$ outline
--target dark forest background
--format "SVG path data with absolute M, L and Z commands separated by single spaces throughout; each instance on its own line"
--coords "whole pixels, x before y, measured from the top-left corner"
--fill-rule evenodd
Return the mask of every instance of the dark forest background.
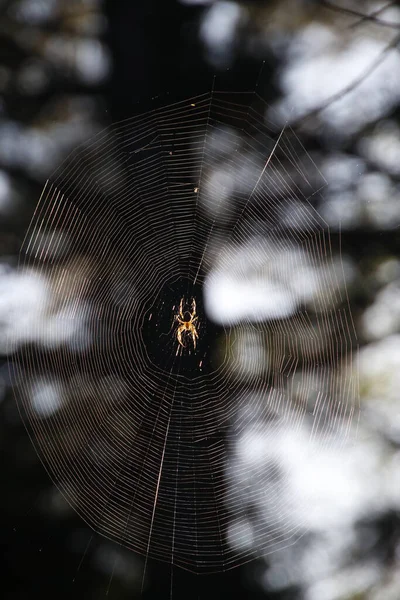
M 45 180 L 72 149 L 108 124 L 210 89 L 256 91 L 291 124 L 330 182 L 319 209 L 335 231 L 341 230 L 343 252 L 352 273 L 350 300 L 361 342 L 360 391 L 362 404 L 361 437 L 366 468 L 360 480 L 361 498 L 370 498 L 371 480 L 378 501 L 366 501 L 363 516 L 354 516 L 352 541 L 338 541 L 339 554 L 329 544 L 320 549 L 327 554 L 328 571 L 311 575 L 313 555 L 289 555 L 268 575 L 273 559 L 257 560 L 233 571 L 202 578 L 176 569 L 172 597 L 211 599 L 224 597 L 321 600 L 397 600 L 400 596 L 400 417 L 398 392 L 400 365 L 400 121 L 400 6 L 395 2 L 252 1 L 230 2 L 159 0 L 70 0 L 0 0 L 0 338 L 0 441 L 2 452 L 0 510 L 2 557 L 1 595 L 8 600 L 37 597 L 130 599 L 139 597 L 144 559 L 96 535 L 79 519 L 55 489 L 34 452 L 18 414 L 8 374 L 6 339 L 20 318 L 14 299 L 26 293 L 16 274 L 19 249 Z M 169 566 L 149 560 L 145 598 L 170 598 L 171 574 Z M 314 44 L 319 50 L 320 62 L 308 62 Z M 332 46 L 325 55 L 324 44 Z

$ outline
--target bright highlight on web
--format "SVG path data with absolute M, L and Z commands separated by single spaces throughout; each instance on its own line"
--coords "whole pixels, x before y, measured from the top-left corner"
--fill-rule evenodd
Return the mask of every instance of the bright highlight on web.
M 20 267 L 43 281 L 47 314 L 58 315 L 39 335 L 41 343 L 27 345 L 17 351 L 16 392 L 21 412 L 35 447 L 51 477 L 75 510 L 95 531 L 143 555 L 197 572 L 222 571 L 290 545 L 306 532 L 309 506 L 295 491 L 297 466 L 311 464 L 321 449 L 342 447 L 351 436 L 358 412 L 355 334 L 346 294 L 346 270 L 341 256 L 339 236 L 333 237 L 318 212 L 318 200 L 326 182 L 291 128 L 282 130 L 265 120 L 266 106 L 257 95 L 212 92 L 158 109 L 109 127 L 71 155 L 46 184 L 21 249 Z M 301 438 L 303 453 L 294 449 Z

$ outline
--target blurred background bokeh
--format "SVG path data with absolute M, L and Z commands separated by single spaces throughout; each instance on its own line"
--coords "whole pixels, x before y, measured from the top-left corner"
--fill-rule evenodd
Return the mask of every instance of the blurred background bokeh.
M 75 514 L 50 481 L 26 434 L 12 392 L 6 355 L 16 348 L 37 341 L 32 323 L 43 318 L 41 282 L 18 271 L 18 253 L 44 183 L 70 151 L 109 124 L 168 102 L 211 90 L 213 83 L 221 90 L 258 91 L 270 108 L 268 115 L 278 126 L 291 125 L 327 182 L 319 193 L 317 209 L 339 241 L 359 347 L 357 358 L 361 412 L 344 463 L 342 454 L 320 454 L 314 464 L 300 460 L 302 438 L 281 441 L 289 471 L 298 473 L 291 492 L 309 504 L 308 533 L 294 545 L 225 574 L 200 579 L 185 572 L 176 576 L 174 597 L 235 597 L 318 600 L 398 600 L 400 596 L 400 143 L 400 6 L 398 2 L 299 0 L 230 1 L 216 0 L 109 0 L 1 0 L 0 5 L 0 353 L 0 419 L 2 453 L 0 514 L 3 557 L 2 597 L 14 599 L 55 595 L 60 598 L 139 598 L 144 559 L 94 534 Z M 146 598 L 170 597 L 170 574 L 166 565 L 149 564 Z M 42 394 L 50 395 L 49 383 L 39 382 L 31 397 L 40 412 Z M 246 448 L 237 459 L 246 464 Z

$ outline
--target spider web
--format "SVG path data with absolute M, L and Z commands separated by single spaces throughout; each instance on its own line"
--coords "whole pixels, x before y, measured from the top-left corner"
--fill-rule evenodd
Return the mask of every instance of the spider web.
M 33 443 L 50 476 L 76 511 L 95 531 L 143 555 L 197 572 L 223 571 L 292 543 L 305 531 L 301 522 L 294 525 L 284 517 L 294 500 L 278 499 L 276 464 L 255 456 L 250 485 L 248 466 L 235 459 L 236 444 L 247 430 L 264 435 L 273 451 L 280 428 L 308 426 L 310 440 L 317 436 L 323 446 L 345 441 L 357 410 L 357 384 L 353 366 L 354 331 L 346 294 L 343 265 L 326 226 L 315 207 L 324 180 L 292 129 L 280 130 L 265 120 L 266 106 L 257 95 L 214 92 L 182 101 L 113 125 L 71 154 L 46 184 L 21 249 L 20 269 L 32 271 L 47 284 L 46 314 L 52 318 L 50 326 L 36 323 L 41 344 L 24 345 L 13 357 L 18 406 Z M 192 298 L 196 299 L 198 342 L 195 350 L 188 337 L 180 353 L 176 335 L 178 309 L 182 297 L 189 312 Z M 31 400 L 40 380 L 52 381 L 42 392 L 40 413 Z M 263 493 L 269 513 L 266 521 L 251 513 Z M 252 520 L 252 544 L 243 543 L 247 534 L 242 527 Z

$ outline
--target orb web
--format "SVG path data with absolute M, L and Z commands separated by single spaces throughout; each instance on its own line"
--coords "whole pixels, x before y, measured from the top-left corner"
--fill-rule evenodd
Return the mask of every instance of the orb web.
M 173 104 L 110 126 L 70 155 L 45 185 L 20 252 L 20 269 L 33 271 L 46 287 L 46 319 L 36 322 L 38 341 L 18 348 L 13 359 L 19 408 L 35 448 L 53 480 L 80 516 L 97 532 L 141 554 L 198 572 L 224 571 L 252 558 L 255 553 L 269 553 L 297 540 L 303 528 L 285 520 L 284 499 L 278 500 L 273 463 L 264 462 L 255 451 L 253 470 L 237 460 L 236 440 L 246 443 L 244 432 L 261 433 L 268 422 L 266 445 L 273 451 L 280 428 L 308 423 L 310 439 L 318 435 L 323 446 L 346 438 L 357 409 L 357 391 L 353 368 L 354 333 L 346 293 L 343 265 L 333 251 L 330 233 L 314 206 L 324 180 L 292 130 L 280 130 L 266 121 L 266 105 L 254 94 L 228 94 L 213 92 Z M 190 320 L 193 298 L 196 303 L 196 348 L 190 333 L 183 332 L 183 345 L 177 339 L 179 308 L 183 302 L 182 321 Z M 257 494 L 266 494 L 268 521 L 254 518 L 249 545 L 246 526 Z M 246 485 L 250 473 L 263 487 Z

